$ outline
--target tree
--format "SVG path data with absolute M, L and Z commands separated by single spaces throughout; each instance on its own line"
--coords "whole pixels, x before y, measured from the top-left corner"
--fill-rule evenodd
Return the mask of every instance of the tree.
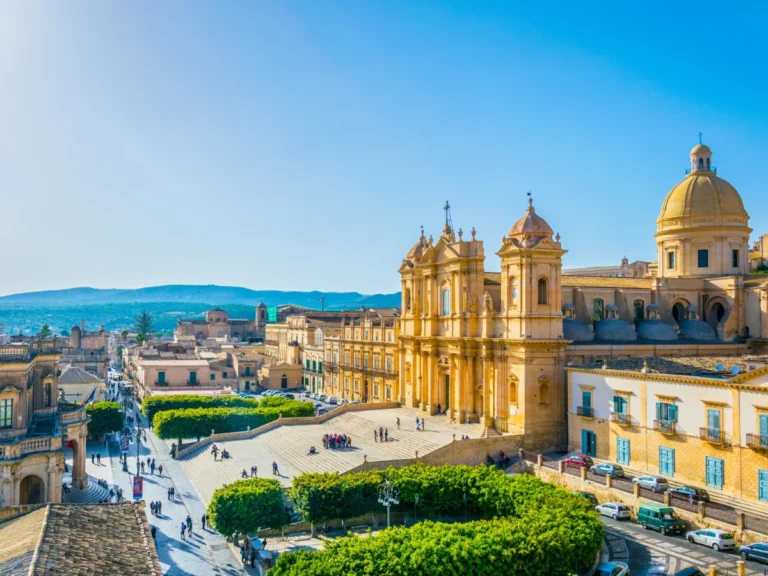
M 280 529 L 288 523 L 289 519 L 285 509 L 282 487 L 277 480 L 260 478 L 251 478 L 223 486 L 214 492 L 207 510 L 209 520 L 218 532 L 224 535 L 245 534 L 253 533 L 263 528 Z
M 128 334 L 129 334 L 128 330 L 125 330 L 125 329 L 121 332 L 121 336 L 124 342 L 127 341 Z
M 47 323 L 44 323 L 41 328 L 40 335 L 41 338 L 47 338 L 53 335 L 53 333 L 50 327 Z
M 87 406 L 86 410 L 88 415 L 91 419 L 88 425 L 88 432 L 90 436 L 97 437 L 123 429 L 123 415 L 121 405 L 115 402 L 95 402 L 94 404 Z
M 137 334 L 136 339 L 137 343 L 141 344 L 148 341 L 152 333 L 153 323 L 153 317 L 148 311 L 144 310 L 135 318 L 134 329 Z

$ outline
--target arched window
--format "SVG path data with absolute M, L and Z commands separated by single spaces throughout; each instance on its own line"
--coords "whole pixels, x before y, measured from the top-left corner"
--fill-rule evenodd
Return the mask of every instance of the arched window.
M 539 394 L 540 404 L 544 404 L 548 403 L 548 385 L 546 381 L 540 385 Z
M 510 306 L 514 305 L 517 298 L 517 293 L 516 278 L 513 276 L 509 278 L 508 285 L 508 305 Z
M 704 165 L 703 160 L 702 158 L 699 158 L 699 164 L 698 162 L 699 168 L 699 169 L 703 169 Z
M 281 379 L 281 388 L 286 389 L 284 388 L 288 388 L 288 378 L 286 374 L 282 374 Z
M 442 291 L 443 301 L 443 315 L 448 317 L 451 313 L 450 298 L 450 289 L 446 288 Z
M 636 299 L 634 302 L 634 312 L 635 320 L 644 320 L 644 301 L 640 299 Z
M 518 381 L 513 375 L 509 380 L 509 402 L 513 404 L 517 404 L 518 400 Z
M 708 157 L 707 162 L 707 170 L 710 170 L 711 168 L 711 161 Z
M 410 288 L 406 288 L 404 295 L 404 306 L 406 310 L 410 310 L 411 308 L 411 292 Z
M 603 320 L 604 316 L 604 301 L 601 299 L 593 299 L 593 321 L 596 322 Z
M 548 302 L 548 284 L 546 278 L 540 278 L 538 281 L 538 305 L 546 305 Z

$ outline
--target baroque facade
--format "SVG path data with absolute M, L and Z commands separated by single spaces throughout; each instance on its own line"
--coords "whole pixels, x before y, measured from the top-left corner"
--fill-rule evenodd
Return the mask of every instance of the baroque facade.
M 490 430 L 525 434 L 527 447 L 565 447 L 567 438 L 568 404 L 565 366 L 598 366 L 609 360 L 634 357 L 737 356 L 752 350 L 759 352 L 768 337 L 768 277 L 750 276 L 749 217 L 735 188 L 716 174 L 710 149 L 701 143 L 691 150 L 687 175 L 664 198 L 655 236 L 659 261 L 625 274 L 586 269 L 563 275 L 561 239 L 535 211 L 532 204 L 504 237 L 496 254 L 500 260 L 500 272 L 486 273 L 484 246 L 473 229 L 469 241 L 448 222 L 437 241 L 422 234 L 401 264 L 402 316 L 398 330 L 400 402 L 433 414 L 439 411 L 461 422 L 481 420 Z

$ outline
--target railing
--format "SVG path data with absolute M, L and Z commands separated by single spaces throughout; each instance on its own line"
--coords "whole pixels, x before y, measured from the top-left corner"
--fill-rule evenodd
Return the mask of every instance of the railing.
M 186 383 L 189 386 L 197 386 L 201 383 L 200 382 L 196 380 L 192 381 L 193 380 L 187 380 Z
M 397 370 L 382 368 L 371 368 L 367 366 L 362 366 L 358 364 L 347 364 L 343 363 L 338 365 L 347 369 L 357 370 L 370 373 L 386 375 L 391 376 L 397 376 L 398 372 Z
M 78 410 L 67 412 L 61 414 L 60 421 L 64 424 L 79 422 L 84 420 L 87 418 L 87 414 L 85 408 L 80 408 L 82 409 Z
M 38 409 L 34 409 L 33 413 L 35 417 L 39 417 L 56 414 L 58 410 L 58 406 L 52 406 L 46 408 Z
M 746 445 L 751 448 L 758 449 L 768 449 L 768 435 L 752 434 L 748 433 L 746 436 Z
M 631 418 L 629 414 L 620 412 L 611 412 L 611 422 L 617 423 L 621 425 L 631 425 Z
M 168 381 L 160 381 L 158 380 L 154 382 L 155 387 L 156 386 L 168 386 Z
M 699 429 L 699 438 L 713 444 L 724 444 L 726 440 L 725 439 L 725 434 L 722 430 L 718 429 L 704 427 Z
M 653 429 L 658 432 L 665 434 L 676 434 L 676 422 L 668 420 L 654 420 Z
M 22 442 L 21 447 L 21 453 L 26 454 L 43 451 L 47 451 L 51 449 L 51 438 L 41 438 L 37 439 L 32 439 Z
M 592 407 L 578 406 L 577 409 L 577 415 L 590 418 L 594 417 L 594 411 Z

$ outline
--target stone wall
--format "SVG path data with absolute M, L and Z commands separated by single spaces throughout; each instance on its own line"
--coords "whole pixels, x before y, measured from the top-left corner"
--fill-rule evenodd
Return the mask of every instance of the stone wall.
M 48 504 L 38 504 L 34 505 L 27 505 L 3 507 L 0 507 L 0 522 L 4 522 L 46 506 Z

